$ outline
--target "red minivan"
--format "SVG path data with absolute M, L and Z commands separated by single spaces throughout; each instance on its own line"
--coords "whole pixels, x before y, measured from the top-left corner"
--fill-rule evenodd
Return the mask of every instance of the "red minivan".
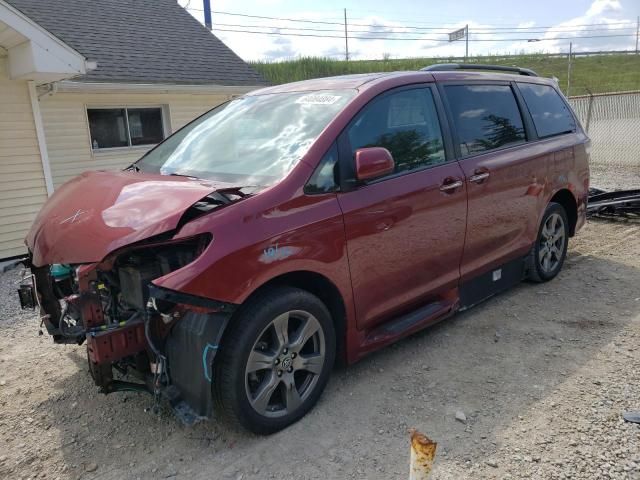
M 272 433 L 300 419 L 318 400 L 336 360 L 348 363 L 527 279 L 538 282 L 553 279 L 562 267 L 569 239 L 584 224 L 589 180 L 589 141 L 555 82 L 526 69 L 482 66 L 489 73 L 468 71 L 472 66 L 454 64 L 430 66 L 422 71 L 356 75 L 312 80 L 262 89 L 220 105 L 175 133 L 124 171 L 85 173 L 60 187 L 41 210 L 27 237 L 33 284 L 20 286 L 21 302 L 39 307 L 45 326 L 57 343 L 86 343 L 91 374 L 103 393 L 134 389 L 152 392 L 158 402 L 167 401 L 186 424 L 211 416 L 214 409 L 256 433 Z

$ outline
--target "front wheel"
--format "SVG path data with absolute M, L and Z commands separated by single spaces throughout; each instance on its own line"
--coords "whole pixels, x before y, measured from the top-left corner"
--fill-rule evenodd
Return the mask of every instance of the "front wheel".
M 567 252 L 569 232 L 568 225 L 568 219 L 564 208 L 560 204 L 552 202 L 547 207 L 543 216 L 536 241 L 527 259 L 527 278 L 535 282 L 544 282 L 553 279 L 560 271 L 564 262 Z
M 219 358 L 216 362 L 216 374 L 213 381 L 218 405 L 231 420 L 258 434 L 269 434 L 286 427 L 304 416 L 318 400 L 327 382 L 335 357 L 335 334 L 332 319 L 326 307 L 317 297 L 303 290 L 287 287 L 280 287 L 268 291 L 250 300 L 232 320 L 229 331 L 224 338 Z

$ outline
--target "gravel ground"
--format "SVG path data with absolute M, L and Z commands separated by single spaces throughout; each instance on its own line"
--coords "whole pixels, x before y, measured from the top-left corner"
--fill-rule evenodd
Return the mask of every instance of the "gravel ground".
M 20 324 L 34 319 L 34 314 L 30 310 L 21 310 L 17 296 L 17 290 L 21 280 L 22 272 L 22 265 L 18 265 L 16 268 L 5 273 L 0 273 L 0 328 L 14 324 Z
M 571 242 L 569 259 L 558 279 L 542 285 L 524 284 L 481 305 L 370 356 L 348 368 L 336 370 L 318 406 L 300 422 L 270 437 L 257 437 L 215 421 L 183 429 L 167 410 L 156 416 L 143 410 L 152 404 L 149 396 L 130 394 L 99 395 L 87 372 L 85 347 L 53 345 L 47 336 L 39 336 L 36 317 L 19 311 L 14 298 L 17 270 L 0 276 L 0 478 L 119 479 L 127 478 L 234 479 L 403 479 L 408 477 L 408 428 L 415 427 L 439 443 L 433 478 L 444 480 L 477 479 L 640 479 L 640 426 L 623 422 L 621 412 L 640 406 L 640 224 L 593 221 Z
M 591 177 L 590 182 L 591 186 L 607 190 L 640 189 L 640 162 L 636 165 L 626 165 L 604 164 L 590 163 L 590 171 Z

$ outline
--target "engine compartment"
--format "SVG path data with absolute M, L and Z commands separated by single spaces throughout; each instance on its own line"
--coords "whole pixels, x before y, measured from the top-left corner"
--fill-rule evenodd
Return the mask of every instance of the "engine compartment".
M 96 264 L 84 265 L 48 265 L 31 268 L 34 305 L 40 309 L 43 324 L 56 343 L 86 343 L 89 369 L 96 385 L 105 393 L 127 390 L 144 391 L 154 394 L 156 407 L 161 396 L 166 397 L 184 422 L 190 423 L 210 415 L 212 410 L 210 395 L 211 368 L 217 345 L 230 314 L 224 304 L 154 287 L 151 281 L 188 265 L 202 253 L 213 239 L 206 234 L 180 241 L 158 240 L 129 247 Z

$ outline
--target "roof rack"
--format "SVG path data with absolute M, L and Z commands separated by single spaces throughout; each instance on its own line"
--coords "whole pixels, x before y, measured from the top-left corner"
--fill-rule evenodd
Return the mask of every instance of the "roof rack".
M 440 71 L 463 70 L 485 70 L 509 72 L 527 76 L 539 76 L 535 71 L 524 68 L 495 65 L 472 64 L 456 63 L 448 63 L 446 64 L 433 64 L 421 69 L 421 71 Z

